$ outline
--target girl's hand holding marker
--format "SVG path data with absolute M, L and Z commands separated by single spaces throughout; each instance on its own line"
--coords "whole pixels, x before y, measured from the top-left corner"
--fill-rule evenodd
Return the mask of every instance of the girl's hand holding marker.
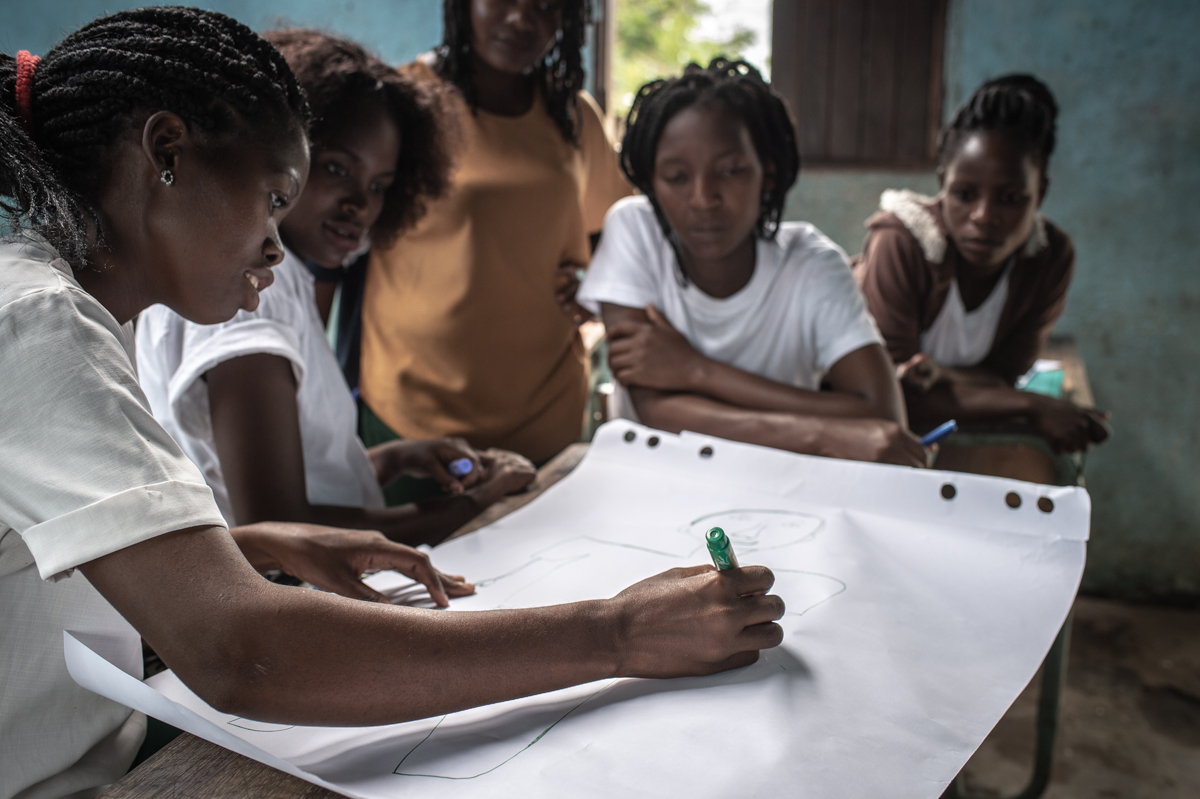
M 920 442 L 923 447 L 930 447 L 936 445 L 958 429 L 956 420 L 952 419 L 939 426 L 921 438 Z

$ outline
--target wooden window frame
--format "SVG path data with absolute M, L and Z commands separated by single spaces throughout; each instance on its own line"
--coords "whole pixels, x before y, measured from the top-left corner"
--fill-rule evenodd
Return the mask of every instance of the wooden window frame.
M 787 101 L 797 121 L 797 138 L 805 165 L 878 168 L 928 168 L 936 158 L 936 139 L 942 116 L 944 41 L 948 0 L 775 0 L 773 12 L 772 85 Z

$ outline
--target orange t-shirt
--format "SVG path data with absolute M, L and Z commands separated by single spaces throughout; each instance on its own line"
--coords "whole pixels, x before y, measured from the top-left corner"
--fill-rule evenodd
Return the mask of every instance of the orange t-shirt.
M 588 235 L 599 231 L 610 204 L 630 193 L 593 99 L 581 92 L 579 147 L 565 140 L 538 96 L 529 112 L 519 117 L 505 117 L 479 110 L 473 115 L 456 91 L 451 101 L 462 119 L 463 139 L 449 195 L 431 204 L 424 218 L 387 250 L 372 252 L 364 294 L 360 388 L 363 400 L 382 421 L 404 438 L 423 439 L 456 434 L 476 446 L 512 449 L 540 463 L 579 437 L 587 396 L 587 367 L 577 328 L 555 302 L 556 268 L 563 262 L 587 263 L 589 255 Z M 417 79 L 441 80 L 427 65 L 417 61 L 403 69 Z

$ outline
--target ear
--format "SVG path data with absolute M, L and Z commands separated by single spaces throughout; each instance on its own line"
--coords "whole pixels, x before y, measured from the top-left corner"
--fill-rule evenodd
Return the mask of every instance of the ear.
M 161 174 L 163 170 L 177 170 L 182 153 L 190 144 L 190 137 L 186 123 L 177 115 L 168 111 L 160 111 L 151 115 L 143 125 L 141 147 L 144 155 L 156 176 Z
M 936 170 L 935 174 L 938 182 L 939 192 L 944 188 L 945 177 L 946 171 L 944 165 L 939 165 Z
M 1050 183 L 1049 177 L 1042 171 L 1040 178 L 1037 201 L 1037 207 L 1040 208 L 1047 194 Z

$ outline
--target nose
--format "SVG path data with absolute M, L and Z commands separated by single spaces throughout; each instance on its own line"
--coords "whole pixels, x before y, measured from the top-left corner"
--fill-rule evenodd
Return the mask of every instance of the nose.
M 368 187 L 356 185 L 341 199 L 341 207 L 342 211 L 350 214 L 356 218 L 367 209 L 370 202 Z
M 706 175 L 699 175 L 693 183 L 690 198 L 690 205 L 697 210 L 707 210 L 719 206 L 721 201 L 720 194 L 716 186 L 716 182 L 711 180 Z
M 263 257 L 264 261 L 268 267 L 273 267 L 282 262 L 284 255 L 283 245 L 276 225 L 272 224 L 269 236 L 263 241 Z
M 987 228 L 991 226 L 995 217 L 995 204 L 991 197 L 985 195 L 979 199 L 972 207 L 970 215 L 970 220 L 982 228 Z
M 510 4 L 507 12 L 504 17 L 506 24 L 513 28 L 520 30 L 529 30 L 533 28 L 533 0 L 519 0 Z

